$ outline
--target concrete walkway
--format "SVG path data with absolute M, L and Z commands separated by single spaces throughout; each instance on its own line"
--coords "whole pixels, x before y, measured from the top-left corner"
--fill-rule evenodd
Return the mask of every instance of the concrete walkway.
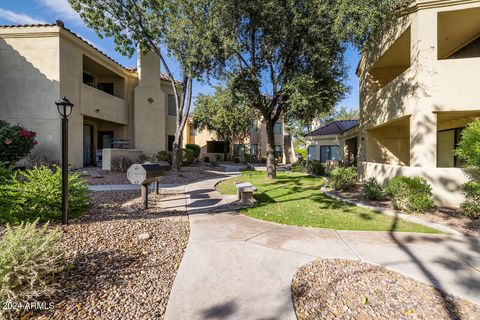
M 123 191 L 136 190 L 140 190 L 140 185 L 126 184 L 117 184 L 115 185 L 89 185 L 88 187 L 90 191 Z M 179 190 L 183 190 L 185 185 L 186 184 L 161 184 L 160 183 L 159 188 L 164 189 Z M 150 184 L 148 189 L 152 190 L 155 188 L 154 184 Z
M 166 312 L 166 319 L 296 319 L 290 295 L 290 285 L 297 268 L 316 258 L 343 258 L 356 259 L 378 264 L 428 283 L 461 297 L 480 304 L 480 243 L 478 239 L 456 236 L 401 233 L 344 231 L 286 226 L 260 221 L 233 212 L 227 202 L 214 188 L 215 183 L 222 179 L 211 179 L 185 185 L 186 197 L 174 206 L 186 206 L 190 221 L 190 239 L 172 290 Z

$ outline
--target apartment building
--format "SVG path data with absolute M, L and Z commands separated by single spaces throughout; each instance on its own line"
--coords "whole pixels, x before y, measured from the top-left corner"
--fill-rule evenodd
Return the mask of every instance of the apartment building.
M 151 154 L 167 148 L 169 141 L 173 140 L 176 124 L 176 110 L 170 81 L 160 73 L 160 61 L 156 54 L 139 55 L 137 68 L 125 68 L 65 27 L 60 20 L 56 24 L 0 26 L 0 118 L 11 123 L 19 123 L 37 132 L 38 144 L 33 153 L 45 155 L 52 159 L 60 160 L 61 137 L 60 132 L 60 117 L 53 102 L 65 96 L 74 104 L 73 112 L 69 118 L 69 160 L 73 167 L 97 165 L 101 162 L 102 150 L 108 150 L 109 156 L 116 154 L 135 157 L 142 153 Z
M 196 144 L 201 147 L 201 159 L 207 157 L 212 161 L 218 158 L 223 160 L 225 148 L 227 152 L 228 161 L 237 158 L 243 162 L 247 156 L 253 162 L 259 162 L 266 161 L 267 152 L 266 151 L 267 139 L 265 123 L 261 119 L 257 119 L 253 122 L 249 137 L 242 143 L 236 143 L 232 144 L 226 143 L 213 132 L 206 130 L 199 131 L 194 128 L 191 121 L 188 121 L 184 133 L 184 143 Z M 292 140 L 290 135 L 286 133 L 283 122 L 280 120 L 274 125 L 274 132 L 275 144 L 274 148 L 276 160 L 280 163 L 287 164 L 295 162 Z
M 443 1 L 417 1 L 408 8 L 398 27 L 385 35 L 379 45 L 363 55 L 357 70 L 361 82 L 360 95 L 361 112 L 358 132 L 359 156 L 359 174 L 365 178 L 374 177 L 383 182 L 396 175 L 423 176 L 431 184 L 437 204 L 456 206 L 464 199 L 458 187 L 468 179 L 461 168 L 461 163 L 454 153 L 462 129 L 480 114 L 480 1 L 463 0 Z

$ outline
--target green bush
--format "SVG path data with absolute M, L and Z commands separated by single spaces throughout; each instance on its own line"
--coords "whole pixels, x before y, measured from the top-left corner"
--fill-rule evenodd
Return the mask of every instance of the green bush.
M 204 157 L 204 162 L 209 162 L 210 160 L 211 159 L 207 156 Z
M 154 157 L 157 161 L 166 161 L 170 163 L 171 165 L 172 159 L 172 152 L 164 150 L 163 151 L 159 151 Z
M 0 185 L 0 215 L 0 223 L 18 223 L 22 221 L 34 221 L 39 217 L 40 221 L 57 220 L 61 219 L 61 171 L 59 167 L 55 167 L 53 171 L 46 167 L 38 167 L 22 172 L 16 171 L 11 178 L 6 180 L 6 183 Z M 88 189 L 85 181 L 81 178 L 79 173 L 69 173 L 68 179 L 69 185 L 69 211 L 70 217 L 75 217 L 84 212 L 88 207 Z
M 19 125 L 11 125 L 5 121 L 0 120 L 0 162 L 5 162 L 11 164 L 13 164 L 28 155 L 37 143 L 36 138 L 36 134 L 34 131 L 30 131 Z
M 13 176 L 14 172 L 14 167 L 10 165 L 6 164 L 1 164 L 0 162 L 0 185 L 5 183 Z
M 303 148 L 294 148 L 294 152 L 296 156 L 296 154 L 300 154 L 300 155 L 302 159 L 306 159 L 307 157 L 307 150 Z
M 385 198 L 385 193 L 381 186 L 377 181 L 376 179 L 372 177 L 365 182 L 363 186 L 362 192 L 364 197 L 365 198 L 369 200 L 381 200 Z
M 44 166 L 48 167 L 52 169 L 56 166 L 60 166 L 60 162 L 57 160 L 52 159 L 47 155 L 41 155 L 35 154 L 37 155 L 30 155 L 28 156 L 23 160 L 21 162 L 25 167 L 27 169 L 32 169 L 39 166 Z
M 261 157 L 261 163 L 266 163 L 267 162 L 267 158 L 265 157 Z
M 38 300 L 49 296 L 53 293 L 54 283 L 54 274 L 61 270 L 62 259 L 63 255 L 58 244 L 60 233 L 58 229 L 50 229 L 47 224 L 41 227 L 37 227 L 37 221 L 31 223 L 23 223 L 18 226 L 14 227 L 7 226 L 5 233 L 0 241 L 0 302 L 6 302 L 8 301 L 14 304 L 24 304 Z M 0 318 L 19 318 L 23 310 L 15 309 L 15 310 L 0 308 Z
M 194 151 L 191 149 L 181 149 L 182 157 L 182 164 L 185 165 L 189 165 L 193 163 L 195 159 L 194 155 Z
M 195 144 L 186 144 L 184 148 L 192 150 L 194 154 L 194 158 L 197 159 L 200 157 L 201 149 L 201 147 L 199 145 Z
M 418 177 L 413 178 L 401 176 L 396 176 L 389 181 L 386 191 L 391 199 L 394 209 L 403 211 L 409 213 L 413 212 L 422 213 L 434 208 L 434 203 L 430 186 L 424 178 Z
M 136 162 L 142 164 L 147 162 L 151 162 L 156 160 L 156 158 L 154 157 L 148 156 L 144 154 L 143 154 L 141 155 L 140 155 Z
M 344 168 L 346 167 L 338 167 L 331 171 L 330 176 L 330 185 L 333 189 L 338 190 L 347 190 L 355 186 L 356 183 L 357 173 L 356 169 L 353 167 Z
M 292 171 L 295 172 L 302 172 L 315 175 L 324 175 L 325 173 L 325 168 L 324 164 L 317 160 L 299 160 L 293 164 L 292 167 Z
M 467 199 L 460 205 L 465 215 L 472 218 L 480 219 L 480 183 L 476 182 L 468 182 L 462 185 L 462 191 Z

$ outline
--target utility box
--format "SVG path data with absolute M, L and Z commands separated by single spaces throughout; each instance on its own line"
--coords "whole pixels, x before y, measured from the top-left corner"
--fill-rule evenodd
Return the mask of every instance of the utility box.
M 168 171 L 171 167 L 169 163 L 164 161 L 161 161 L 157 163 L 133 164 L 127 171 L 127 179 L 133 184 L 137 184 L 141 185 L 141 192 L 143 203 L 144 209 L 148 209 L 148 187 L 150 183 L 155 183 L 155 188 L 157 195 L 159 192 L 159 179 L 165 171 Z
M 170 163 L 162 161 L 157 163 L 133 164 L 127 171 L 127 179 L 133 184 L 141 184 L 139 185 L 148 184 L 154 182 L 158 180 L 160 176 L 162 176 L 164 172 L 170 170 Z

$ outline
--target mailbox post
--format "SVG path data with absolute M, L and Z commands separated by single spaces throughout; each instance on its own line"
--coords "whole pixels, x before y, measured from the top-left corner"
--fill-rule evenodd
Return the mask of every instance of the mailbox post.
M 156 194 L 159 194 L 159 180 L 160 176 L 162 176 L 164 172 L 170 169 L 170 165 L 166 162 L 162 161 L 158 163 L 134 164 L 127 170 L 127 177 L 129 181 L 133 184 L 137 184 L 141 185 L 141 193 L 143 205 L 144 209 L 148 209 L 148 188 L 151 183 L 155 182 L 155 190 Z

